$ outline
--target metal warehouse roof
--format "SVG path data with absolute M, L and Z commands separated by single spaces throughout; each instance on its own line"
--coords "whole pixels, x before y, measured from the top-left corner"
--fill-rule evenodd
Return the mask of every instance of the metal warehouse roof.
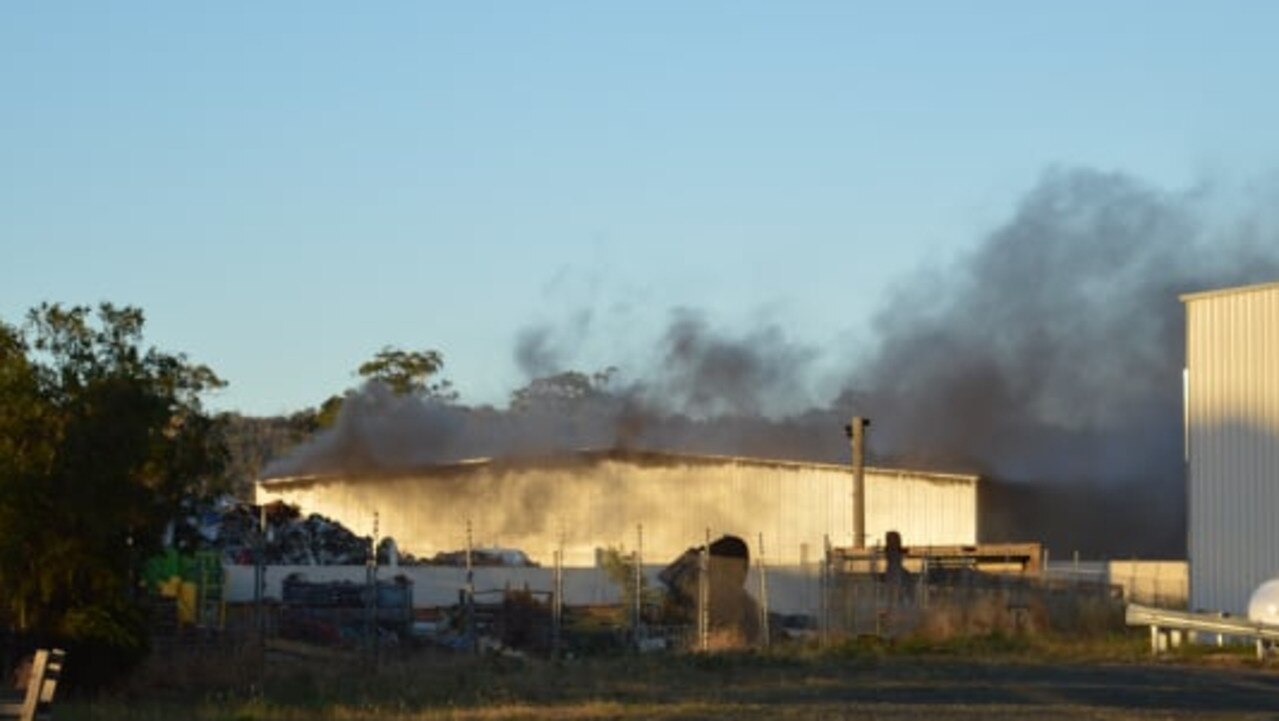
M 341 471 L 260 479 L 258 483 L 267 487 L 354 476 L 379 477 L 414 475 L 437 475 L 473 472 L 488 468 L 509 469 L 538 466 L 577 465 L 607 461 L 629 462 L 641 465 L 664 465 L 683 464 L 764 466 L 782 468 L 851 472 L 851 465 L 843 464 L 738 456 L 621 449 L 584 449 L 550 454 L 479 458 L 410 467 Z M 865 472 L 883 475 L 910 476 L 945 483 L 973 484 L 979 481 L 979 475 L 867 466 Z
M 1200 291 L 1181 294 L 1178 298 L 1183 302 L 1187 302 L 1222 296 L 1227 296 L 1268 290 L 1279 289 L 1279 281 L 1269 282 L 1249 285 Z

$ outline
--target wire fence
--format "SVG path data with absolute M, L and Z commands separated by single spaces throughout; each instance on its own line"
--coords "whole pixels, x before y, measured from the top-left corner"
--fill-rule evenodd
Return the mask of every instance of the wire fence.
M 1118 622 L 1122 599 L 1168 604 L 1184 603 L 1184 564 L 1139 562 L 1041 564 L 1038 548 L 1014 557 L 981 546 L 920 547 L 878 546 L 867 549 L 832 548 L 830 543 L 778 549 L 760 532 L 750 539 L 706 531 L 699 544 L 672 559 L 668 549 L 646 549 L 647 528 L 636 526 L 631 548 L 598 549 L 593 567 L 566 566 L 563 548 L 551 551 L 548 565 L 480 565 L 468 525 L 456 565 L 418 564 L 377 566 L 231 567 L 225 587 L 238 594 L 224 625 L 229 633 L 377 649 L 431 645 L 466 651 L 513 649 L 537 653 L 583 653 L 624 648 L 640 650 L 763 647 L 790 641 L 829 642 L 864 636 L 945 638 L 1001 633 L 1100 630 Z

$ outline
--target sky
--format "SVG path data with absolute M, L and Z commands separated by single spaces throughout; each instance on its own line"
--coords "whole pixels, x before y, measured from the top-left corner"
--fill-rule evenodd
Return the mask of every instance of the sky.
M 356 384 L 355 368 L 384 346 L 439 349 L 463 401 L 500 404 L 527 379 L 512 352 L 522 329 L 590 320 L 590 333 L 559 332 L 572 368 L 637 367 L 672 314 L 691 307 L 730 333 L 773 322 L 798 341 L 837 359 L 873 341 L 871 319 L 890 290 L 921 269 L 961 256 L 1012 214 L 1022 195 L 1053 167 L 1084 167 L 1127 173 L 1174 192 L 1207 184 L 1246 186 L 1279 170 L 1277 4 L 1264 2 L 647 2 L 643 3 L 13 2 L 0 6 L 0 320 L 13 324 L 39 302 L 133 304 L 146 311 L 149 343 L 209 365 L 230 384 L 208 400 L 212 408 L 271 415 L 313 405 Z

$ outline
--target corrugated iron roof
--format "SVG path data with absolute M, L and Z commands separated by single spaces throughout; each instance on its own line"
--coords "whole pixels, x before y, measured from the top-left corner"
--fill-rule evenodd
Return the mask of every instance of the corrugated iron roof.
M 1178 298 L 1183 302 L 1197 301 L 1208 298 L 1279 289 L 1279 281 L 1269 282 L 1249 285 L 1199 291 L 1182 294 Z
M 465 459 L 452 462 L 391 469 L 358 470 L 260 479 L 259 484 L 273 486 L 358 476 L 371 478 L 411 475 L 450 475 L 490 468 L 505 470 L 536 466 L 579 465 L 609 460 L 658 465 L 688 464 L 766 466 L 788 468 L 851 472 L 851 465 L 841 464 L 752 457 L 645 450 L 613 449 L 583 449 L 574 451 L 534 455 Z M 960 483 L 975 483 L 981 479 L 978 475 L 908 469 L 867 466 L 866 472 L 881 475 L 910 476 L 943 482 Z

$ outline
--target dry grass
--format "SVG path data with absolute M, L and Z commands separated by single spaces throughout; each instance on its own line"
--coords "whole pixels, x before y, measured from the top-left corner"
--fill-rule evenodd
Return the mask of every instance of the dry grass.
M 1279 694 L 1279 677 L 1260 687 L 1254 670 L 1150 666 L 1143 633 L 1135 632 L 1080 640 L 1048 634 L 1004 634 L 936 639 L 921 636 L 902 641 L 850 640 L 820 648 L 809 645 L 784 646 L 766 654 L 746 652 L 699 655 L 620 656 L 563 662 L 423 653 L 385 660 L 375 668 L 365 659 L 265 659 L 260 649 L 246 646 L 178 650 L 155 658 L 127 684 L 92 702 L 69 703 L 59 709 L 59 719 L 242 721 L 308 721 L 566 719 L 842 719 L 867 714 L 877 718 L 1199 718 L 1221 710 L 1226 718 L 1250 718 L 1251 704 L 1267 704 Z M 1189 650 L 1183 658 L 1196 661 L 1222 654 Z M 1223 708 L 1195 706 L 1220 699 L 1237 705 Z M 1238 677 L 1240 686 L 1231 693 L 1228 687 Z M 1193 674 L 1220 674 L 1204 680 Z

